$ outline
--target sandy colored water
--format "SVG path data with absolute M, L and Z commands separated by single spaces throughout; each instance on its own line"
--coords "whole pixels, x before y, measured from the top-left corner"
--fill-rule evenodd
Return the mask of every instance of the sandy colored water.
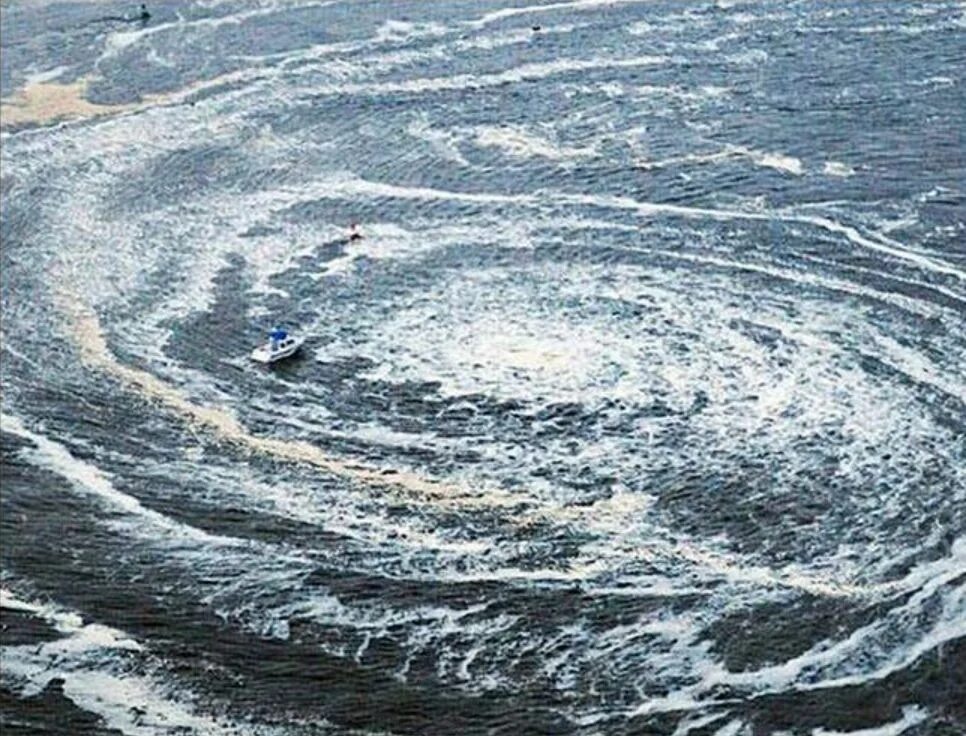
M 15 96 L 5 99 L 0 107 L 0 126 L 4 127 L 29 123 L 44 123 L 59 120 L 92 117 L 115 113 L 133 108 L 131 104 L 113 105 L 103 105 L 91 102 L 86 99 L 87 80 L 83 78 L 71 83 L 41 82 L 29 84 L 19 91 Z

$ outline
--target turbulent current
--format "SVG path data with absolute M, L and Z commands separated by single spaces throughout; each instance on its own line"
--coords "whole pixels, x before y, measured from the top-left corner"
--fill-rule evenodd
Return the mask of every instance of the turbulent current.
M 567 0 L 555 3 L 201 0 L 157 5 L 143 22 L 115 3 L 4 3 L 2 18 L 2 524 L 0 720 L 11 732 L 161 734 L 576 734 L 941 736 L 966 733 L 966 9 L 962 2 Z M 266 370 L 247 355 L 276 324 L 307 338 L 298 357 Z

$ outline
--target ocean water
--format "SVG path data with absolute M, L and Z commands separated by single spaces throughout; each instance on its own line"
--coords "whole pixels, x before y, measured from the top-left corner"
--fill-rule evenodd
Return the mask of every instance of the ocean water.
M 0 469 L 0 719 L 5 733 L 242 734 L 574 734 L 943 736 L 966 733 L 966 9 L 962 2 L 571 0 L 542 3 L 211 0 L 153 5 L 145 23 L 117 4 L 14 2 L 2 6 Z M 299 357 L 266 370 L 247 354 L 278 323 L 307 338 Z

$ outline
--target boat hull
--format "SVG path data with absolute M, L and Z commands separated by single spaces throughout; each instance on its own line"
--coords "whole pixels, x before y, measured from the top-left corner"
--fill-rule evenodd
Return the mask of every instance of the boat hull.
M 251 359 L 262 364 L 268 364 L 283 360 L 295 354 L 300 349 L 304 342 L 304 339 L 296 339 L 294 344 L 289 345 L 282 349 L 274 351 L 267 345 L 259 347 L 252 351 L 251 355 Z

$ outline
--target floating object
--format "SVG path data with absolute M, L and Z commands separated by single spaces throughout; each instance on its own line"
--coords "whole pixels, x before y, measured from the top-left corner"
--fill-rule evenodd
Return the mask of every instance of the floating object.
M 292 336 L 282 329 L 276 328 L 270 332 L 268 341 L 251 352 L 251 359 L 266 364 L 275 362 L 293 355 L 301 346 L 304 342 L 304 338 Z
M 350 227 L 349 240 L 353 241 L 362 239 L 362 236 L 358 229 L 358 223 L 352 223 Z

